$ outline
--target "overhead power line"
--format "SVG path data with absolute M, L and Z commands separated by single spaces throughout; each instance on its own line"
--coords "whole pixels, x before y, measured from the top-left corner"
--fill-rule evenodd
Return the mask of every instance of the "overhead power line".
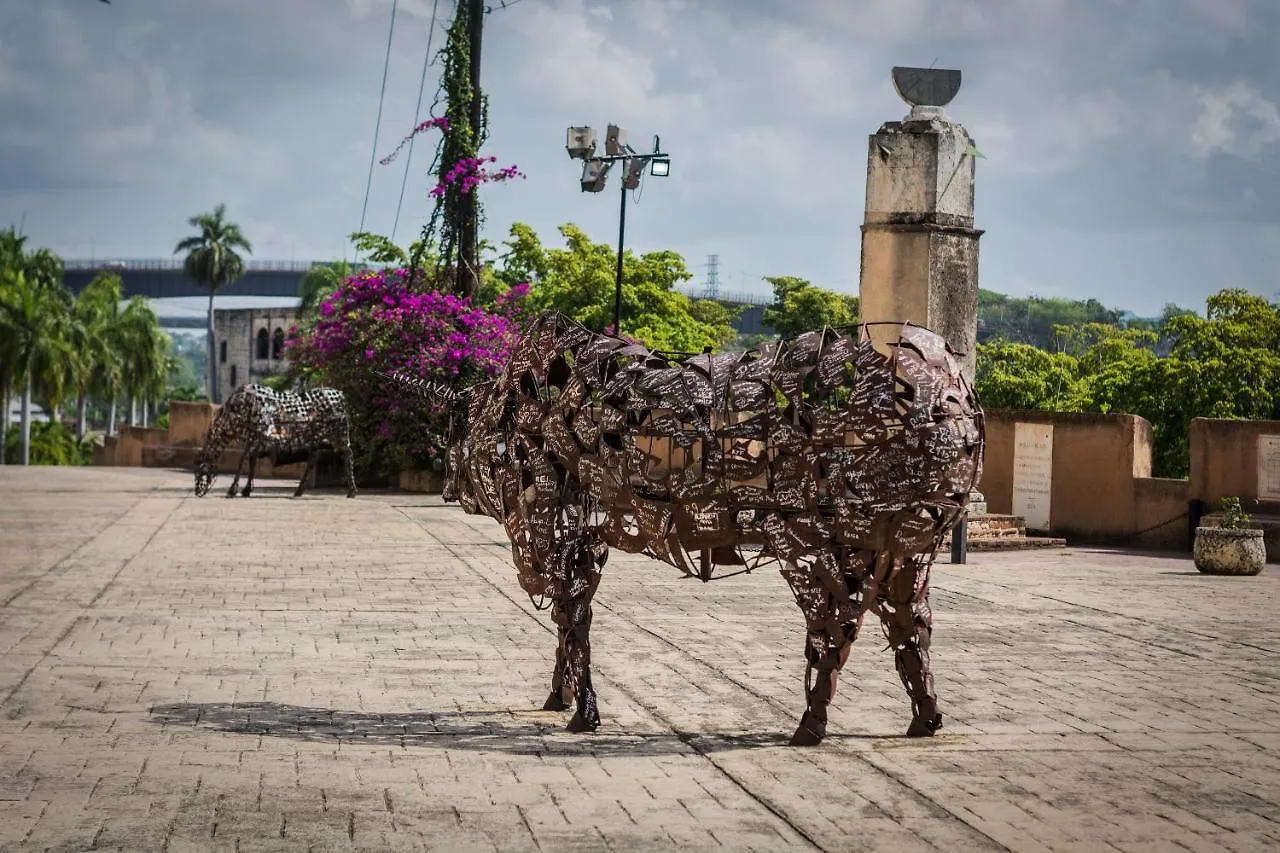
M 393 0 L 389 30 L 384 62 L 384 67 L 381 84 L 373 143 L 360 222 L 359 231 L 364 231 L 373 172 L 377 157 L 377 147 L 386 89 L 392 41 L 394 33 L 398 0 Z
M 432 44 L 435 31 L 439 0 L 433 0 L 429 31 L 412 127 L 417 128 L 420 120 L 420 116 L 427 75 L 432 59 Z M 404 168 L 401 187 L 390 239 L 394 242 L 400 216 L 408 178 L 416 133 L 409 139 L 409 148 L 405 158 Z

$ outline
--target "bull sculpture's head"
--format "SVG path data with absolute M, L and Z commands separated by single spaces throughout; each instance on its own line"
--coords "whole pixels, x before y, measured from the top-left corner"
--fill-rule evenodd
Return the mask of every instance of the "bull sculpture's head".
M 216 470 L 211 456 L 202 450 L 196 460 L 194 468 L 195 476 L 195 495 L 203 498 L 208 492 L 216 475 Z

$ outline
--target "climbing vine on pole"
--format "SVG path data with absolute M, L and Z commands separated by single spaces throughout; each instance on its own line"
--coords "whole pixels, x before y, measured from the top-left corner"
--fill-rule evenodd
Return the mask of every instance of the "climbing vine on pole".
M 466 227 L 465 218 L 470 211 L 467 197 L 475 186 L 460 180 L 447 181 L 445 177 L 466 168 L 466 164 L 477 162 L 479 150 L 487 137 L 488 111 L 487 98 L 482 101 L 481 122 L 477 134 L 471 126 L 470 106 L 473 98 L 469 36 L 469 3 L 459 2 L 444 45 L 436 56 L 443 70 L 431 113 L 447 120 L 446 132 L 441 135 L 431 170 L 438 180 L 433 194 L 435 201 L 432 213 L 423 229 L 419 247 L 438 246 L 437 263 L 441 269 L 456 268 Z M 411 259 L 411 268 L 418 269 L 422 248 Z M 479 201 L 475 198 L 474 209 L 478 224 L 482 214 Z M 460 290 L 463 282 L 455 282 L 455 287 Z
M 442 132 L 430 171 L 438 181 L 430 192 L 435 201 L 432 212 L 422 231 L 421 239 L 414 243 L 410 259 L 411 276 L 421 271 L 424 254 L 435 248 L 436 281 L 451 281 L 453 291 L 468 296 L 468 282 L 479 277 L 478 269 L 459 275 L 464 265 L 475 264 L 474 254 L 483 213 L 476 191 L 479 184 L 524 176 L 516 166 L 492 167 L 497 157 L 481 157 L 478 152 L 488 137 L 488 102 L 481 92 L 478 127 L 473 123 L 470 12 L 475 4 L 460 2 L 447 34 L 446 42 L 437 55 L 437 61 L 442 67 L 440 82 L 431 110 L 433 117 L 417 125 L 392 153 L 380 161 L 388 165 L 414 136 L 429 129 L 438 129 Z

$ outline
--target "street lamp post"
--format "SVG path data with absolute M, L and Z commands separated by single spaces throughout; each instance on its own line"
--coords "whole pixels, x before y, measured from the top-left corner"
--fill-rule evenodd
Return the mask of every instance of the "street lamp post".
M 623 163 L 623 175 L 620 188 L 620 208 L 613 319 L 613 335 L 621 335 L 621 303 L 625 233 L 627 191 L 638 188 L 645 166 L 649 166 L 650 174 L 657 177 L 667 177 L 670 171 L 670 157 L 661 151 L 659 137 L 655 134 L 652 153 L 637 153 L 626 141 L 626 130 L 610 123 L 607 130 L 604 156 L 596 156 L 597 136 L 594 128 L 585 126 L 567 128 L 566 149 L 570 158 L 584 160 L 580 185 L 583 192 L 599 193 L 604 190 L 609 172 L 615 162 Z

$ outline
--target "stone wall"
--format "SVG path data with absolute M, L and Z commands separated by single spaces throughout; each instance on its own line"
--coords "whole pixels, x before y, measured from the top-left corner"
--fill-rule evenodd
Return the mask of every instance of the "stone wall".
M 1280 562 L 1280 498 L 1259 500 L 1267 471 L 1261 462 L 1259 437 L 1273 437 L 1280 444 L 1280 422 L 1194 419 L 1190 431 L 1191 473 L 1189 480 L 1151 478 L 1151 425 L 1144 419 L 1130 415 L 994 410 L 986 412 L 987 444 L 981 487 L 992 513 L 1023 514 L 1030 481 L 1048 503 L 1048 533 L 1081 542 L 1189 551 L 1193 534 L 1190 502 L 1202 501 L 1211 521 L 1222 497 L 1239 497 L 1256 525 L 1267 530 L 1268 559 Z M 1018 424 L 1052 427 L 1049 470 L 1034 470 L 1040 462 L 1019 459 Z M 1021 476 L 1023 485 L 1019 492 L 1014 486 Z
M 220 407 L 209 403 L 178 401 L 171 401 L 169 408 L 168 445 L 180 447 L 198 447 L 203 446 L 207 433 Z
M 105 438 L 102 445 L 94 448 L 92 465 L 138 467 L 142 465 L 144 449 L 164 444 L 167 440 L 168 434 L 166 430 L 157 428 L 136 426 L 119 427 L 115 435 Z
M 1266 486 L 1259 462 L 1268 462 L 1258 452 L 1266 447 L 1258 439 L 1265 436 L 1280 441 L 1280 421 L 1253 421 L 1197 418 L 1192 420 L 1190 430 L 1190 478 L 1195 487 L 1193 496 L 1215 507 L 1223 497 L 1239 497 L 1245 504 L 1262 499 L 1275 503 L 1280 502 L 1280 495 L 1272 491 L 1263 495 L 1260 487 Z M 1280 451 L 1272 451 L 1271 463 L 1273 472 Z
M 1015 501 L 1016 457 L 1015 439 L 1017 423 L 1052 426 L 1052 464 L 1048 477 L 1049 524 L 1047 530 L 1057 536 L 1097 539 L 1122 539 L 1138 530 L 1134 480 L 1151 476 L 1150 423 L 1133 415 L 1078 414 L 996 410 L 986 412 L 986 450 L 981 488 L 991 513 L 1023 515 L 1026 510 Z
M 214 404 L 199 402 L 173 401 L 170 405 L 168 428 L 121 427 L 116 435 L 105 439 L 101 447 L 95 448 L 92 465 L 193 469 L 196 458 L 205 441 L 208 430 L 220 407 Z M 305 469 L 305 462 L 273 467 L 269 459 L 258 460 L 256 477 L 298 479 Z M 243 447 L 230 447 L 223 452 L 215 465 L 219 474 L 234 474 L 243 452 Z

